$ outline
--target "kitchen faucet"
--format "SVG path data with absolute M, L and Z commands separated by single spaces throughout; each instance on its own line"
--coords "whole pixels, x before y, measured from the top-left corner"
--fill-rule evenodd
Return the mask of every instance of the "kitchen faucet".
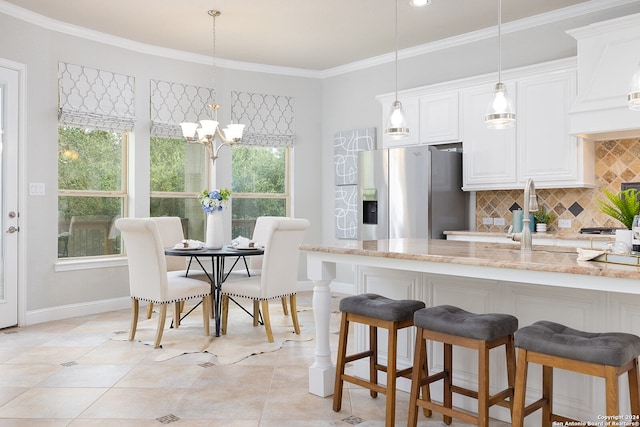
M 529 214 L 538 210 L 537 198 L 535 192 L 535 186 L 533 180 L 529 178 L 525 186 L 524 191 L 523 224 L 521 233 L 512 233 L 513 225 L 508 229 L 507 237 L 511 238 L 512 240 L 521 242 L 521 251 L 526 252 L 531 252 L 532 248 L 532 239 L 530 227 L 530 219 Z

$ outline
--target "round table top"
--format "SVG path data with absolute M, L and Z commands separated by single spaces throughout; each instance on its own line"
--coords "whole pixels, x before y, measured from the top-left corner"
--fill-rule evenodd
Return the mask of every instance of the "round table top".
M 166 248 L 164 251 L 165 255 L 178 256 L 238 256 L 261 255 L 264 253 L 264 249 L 258 247 L 242 249 L 231 246 L 224 246 L 220 249 L 209 249 L 204 247 L 200 248 L 184 248 L 186 249 L 172 247 Z

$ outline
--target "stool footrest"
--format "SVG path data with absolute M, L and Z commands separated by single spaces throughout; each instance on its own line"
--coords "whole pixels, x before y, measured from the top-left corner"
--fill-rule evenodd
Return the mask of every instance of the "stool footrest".
M 477 425 L 477 418 L 472 414 L 458 410 L 454 408 L 447 408 L 442 405 L 435 403 L 432 401 L 417 400 L 416 405 L 422 408 L 429 410 L 434 410 L 445 416 L 454 417 L 468 423 L 475 424 Z
M 361 379 L 361 378 L 349 375 L 344 374 L 340 376 L 343 380 L 371 390 L 379 393 L 386 394 L 386 387 L 376 384 L 374 384 L 369 381 Z
M 565 424 L 570 423 L 581 423 L 577 420 L 573 419 L 554 414 L 550 414 L 552 415 L 550 417 L 552 422 L 561 422 Z
M 540 399 L 536 401 L 525 407 L 523 412 L 524 416 L 525 417 L 529 415 L 537 410 L 541 408 L 546 404 L 547 400 L 546 398 L 540 398 Z
M 499 392 L 494 395 L 490 395 L 488 399 L 488 405 L 491 406 L 497 405 L 505 407 L 510 408 L 510 405 L 508 399 L 513 397 L 513 390 L 508 388 Z M 478 399 L 478 393 L 477 391 L 454 385 L 451 385 L 450 388 L 452 392 L 457 394 L 476 399 Z
M 373 355 L 373 351 L 369 350 L 370 351 L 365 351 L 363 352 L 345 356 L 345 364 L 348 363 L 365 358 L 370 357 Z

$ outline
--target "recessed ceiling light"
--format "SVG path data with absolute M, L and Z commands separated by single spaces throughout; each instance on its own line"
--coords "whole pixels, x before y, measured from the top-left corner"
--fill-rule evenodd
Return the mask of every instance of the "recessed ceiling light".
M 410 5 L 417 7 L 420 7 L 429 5 L 431 2 L 431 0 L 411 0 L 409 1 Z

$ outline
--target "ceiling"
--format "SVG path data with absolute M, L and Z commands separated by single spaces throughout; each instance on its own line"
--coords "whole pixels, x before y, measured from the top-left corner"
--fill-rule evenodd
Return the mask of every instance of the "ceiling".
M 395 50 L 394 25 L 395 2 L 390 0 L 110 0 L 0 0 L 0 4 L 12 4 L 52 19 L 145 44 L 203 55 L 212 56 L 212 19 L 206 12 L 210 9 L 218 9 L 223 13 L 216 20 L 216 57 L 243 62 L 311 70 L 325 70 L 389 53 Z M 498 0 L 432 0 L 431 5 L 420 8 L 411 7 L 406 0 L 398 0 L 399 48 L 404 49 L 489 28 L 495 29 L 498 19 Z M 554 11 L 571 7 L 583 10 L 603 4 L 627 4 L 637 0 L 504 0 L 502 7 L 502 22 L 508 23 L 536 15 L 551 16 Z

